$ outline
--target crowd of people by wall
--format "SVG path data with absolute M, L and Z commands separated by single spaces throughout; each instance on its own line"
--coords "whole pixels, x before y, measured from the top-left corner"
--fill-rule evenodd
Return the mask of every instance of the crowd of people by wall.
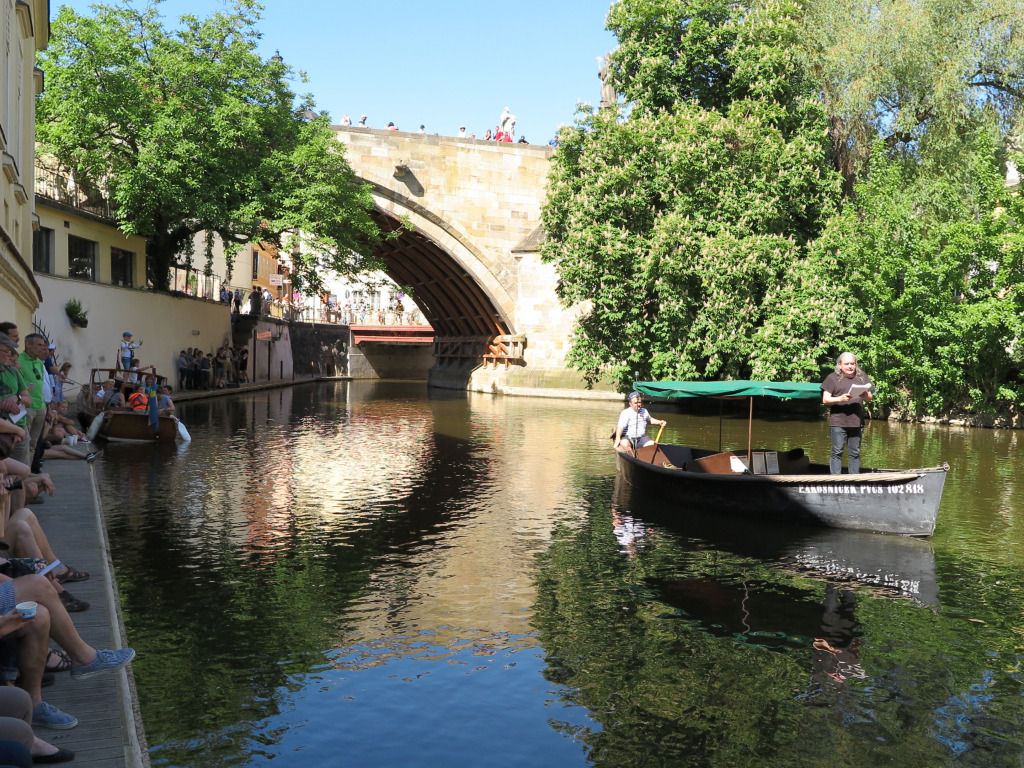
M 181 351 L 176 361 L 179 390 L 201 390 L 220 389 L 248 382 L 249 347 L 223 345 L 214 353 L 206 354 L 202 349 L 190 347 Z
M 14 322 L 0 322 L 0 538 L 4 543 L 0 564 L 0 676 L 5 684 L 0 687 L 0 764 L 21 766 L 36 763 L 60 763 L 72 760 L 75 753 L 40 739 L 34 729 L 66 730 L 78 726 L 78 719 L 43 700 L 42 689 L 66 671 L 77 681 L 122 668 L 133 660 L 136 652 L 130 648 L 98 650 L 86 643 L 77 632 L 71 614 L 87 610 L 90 604 L 71 595 L 65 585 L 88 580 L 89 574 L 71 567 L 55 554 L 41 522 L 31 509 L 56 493 L 56 485 L 41 466 L 43 459 L 89 458 L 87 439 L 69 416 L 64 388 L 70 381 L 70 365 L 56 365 L 58 345 L 39 333 L 22 335 Z M 134 353 L 139 347 L 126 332 L 120 352 Z

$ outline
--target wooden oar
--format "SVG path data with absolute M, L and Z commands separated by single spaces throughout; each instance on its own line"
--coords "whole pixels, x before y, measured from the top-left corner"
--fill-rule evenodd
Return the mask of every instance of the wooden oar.
M 653 465 L 657 457 L 658 451 L 658 447 L 665 425 L 666 424 L 662 424 L 659 429 L 659 431 L 655 440 L 655 447 L 654 451 L 652 455 L 651 463 Z

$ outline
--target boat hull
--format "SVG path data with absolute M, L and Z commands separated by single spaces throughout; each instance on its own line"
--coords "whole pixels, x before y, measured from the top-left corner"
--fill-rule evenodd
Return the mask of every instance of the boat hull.
M 620 450 L 616 452 L 619 476 L 633 487 L 671 499 L 678 505 L 674 508 L 680 516 L 693 509 L 781 523 L 929 537 L 933 533 L 948 467 L 894 471 L 876 471 L 850 475 L 811 474 L 791 475 L 708 474 L 641 461 L 628 452 Z M 665 453 L 671 457 L 671 450 L 683 447 L 664 445 Z
M 150 430 L 148 414 L 142 413 L 116 412 L 108 411 L 95 417 L 104 419 L 97 432 L 98 437 L 111 441 L 136 442 L 175 441 L 178 435 L 177 423 L 173 417 L 159 417 L 159 431 L 155 433 Z

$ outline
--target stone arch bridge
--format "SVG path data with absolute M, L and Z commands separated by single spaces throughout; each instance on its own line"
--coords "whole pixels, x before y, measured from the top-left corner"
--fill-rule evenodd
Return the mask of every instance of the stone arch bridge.
M 548 146 L 504 143 L 362 128 L 334 126 L 337 137 L 346 147 L 347 160 L 357 175 L 371 185 L 375 218 L 384 233 L 400 229 L 403 221 L 409 224 L 397 238 L 385 240 L 378 250 L 390 277 L 409 290 L 435 331 L 434 361 L 429 378 L 434 385 L 498 392 L 510 386 L 580 388 L 583 380 L 563 363 L 575 314 L 562 308 L 554 293 L 557 276 L 553 267 L 540 263 L 540 211 L 545 198 L 551 150 Z

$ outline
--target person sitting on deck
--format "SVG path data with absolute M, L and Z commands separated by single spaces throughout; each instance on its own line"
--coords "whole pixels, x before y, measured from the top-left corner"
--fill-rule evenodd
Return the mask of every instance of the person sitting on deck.
M 3 685 L 0 689 L 0 741 L 11 741 L 21 744 L 28 753 L 30 761 L 41 763 L 61 763 L 73 760 L 76 754 L 65 748 L 59 748 L 35 736 L 31 726 L 33 711 L 33 703 L 30 695 L 22 689 Z M 8 615 L 0 617 L 0 638 L 17 630 L 10 621 L 16 616 Z
M 34 513 L 24 505 L 24 486 L 21 491 L 8 492 L 5 498 L 0 499 L 0 538 L 7 542 L 17 558 L 35 558 L 48 564 L 60 560 L 53 551 L 39 521 Z M 55 487 L 48 474 L 32 475 L 26 466 L 12 459 L 0 462 L 0 472 L 3 476 L 1 483 L 7 490 L 20 480 L 23 486 L 34 484 L 36 494 L 46 490 L 51 496 L 55 493 Z M 80 612 L 88 609 L 89 604 L 74 597 L 63 588 L 63 584 L 88 580 L 89 574 L 62 563 L 53 573 L 55 588 L 67 612 Z
M 50 421 L 52 425 L 50 431 L 51 435 L 50 442 L 60 442 L 60 439 L 54 440 L 57 429 L 63 429 L 65 437 L 72 436 L 77 438 L 77 442 L 84 443 L 89 442 L 85 433 L 78 429 L 72 419 L 67 416 L 69 405 L 68 401 L 64 399 L 51 404 L 49 415 Z
M 645 434 L 648 423 L 664 426 L 668 423 L 666 421 L 653 418 L 646 409 L 642 407 L 642 395 L 636 391 L 632 391 L 628 397 L 629 406 L 620 413 L 614 439 L 614 447 L 626 450 L 641 448 L 654 442 Z

